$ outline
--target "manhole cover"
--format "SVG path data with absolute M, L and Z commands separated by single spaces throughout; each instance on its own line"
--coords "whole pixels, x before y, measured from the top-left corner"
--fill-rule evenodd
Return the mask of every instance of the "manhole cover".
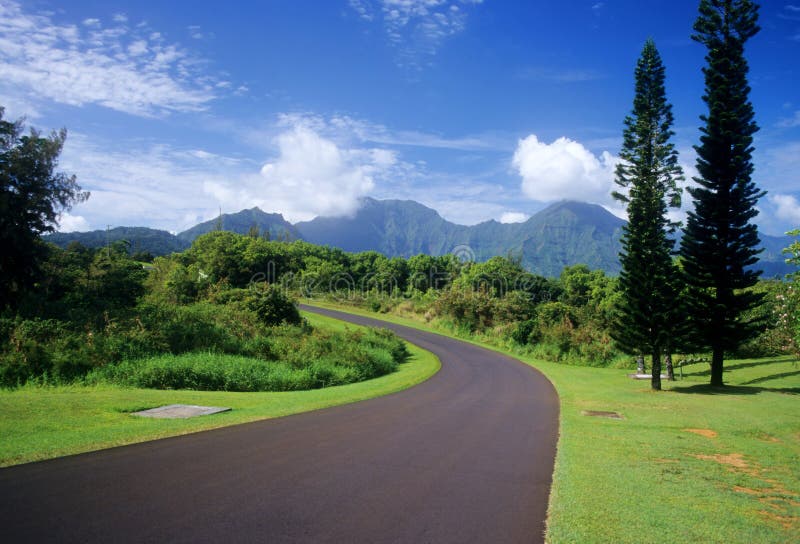
M 597 417 L 601 417 L 615 419 L 623 419 L 623 416 L 617 412 L 611 411 L 600 411 L 588 410 L 584 410 L 580 413 L 585 416 Z
M 136 412 L 132 414 L 143 417 L 158 418 L 168 418 L 172 419 L 185 418 L 207 415 L 223 412 L 230 411 L 230 407 L 213 407 L 192 405 L 174 404 Z

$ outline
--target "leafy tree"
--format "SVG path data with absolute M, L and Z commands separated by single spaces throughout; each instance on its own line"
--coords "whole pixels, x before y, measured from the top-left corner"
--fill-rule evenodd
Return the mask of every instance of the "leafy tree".
M 784 348 L 796 356 L 800 355 L 800 238 L 793 241 L 783 252 L 787 255 L 786 262 L 799 268 L 787 276 L 790 281 L 785 286 L 784 292 L 780 294 L 777 311 L 778 315 L 778 330 L 785 339 Z M 800 237 L 800 229 L 796 229 L 786 233 L 790 236 Z
M 693 39 L 707 47 L 704 97 L 709 113 L 700 117 L 704 123 L 700 145 L 696 146 L 699 177 L 693 178 L 698 186 L 688 189 L 694 200 L 694 210 L 689 212 L 687 226 L 682 242 L 681 252 L 689 295 L 687 300 L 691 327 L 697 347 L 710 348 L 712 352 L 710 385 L 723 385 L 723 363 L 725 352 L 735 350 L 741 343 L 757 334 L 762 324 L 757 320 L 747 320 L 743 314 L 761 301 L 761 295 L 746 289 L 756 283 L 761 272 L 749 268 L 757 263 L 760 243 L 756 225 L 750 222 L 757 214 L 756 203 L 764 194 L 751 179 L 754 168 L 751 160 L 753 135 L 758 130 L 749 96 L 750 88 L 747 81 L 748 65 L 744 55 L 744 43 L 757 33 L 758 6 L 749 0 L 702 0 L 699 8 L 700 14 L 694 25 Z
M 22 120 L 11 122 L 3 119 L 4 108 L 0 107 L 0 248 L 0 311 L 17 305 L 22 294 L 33 285 L 40 273 L 41 262 L 47 256 L 47 251 L 40 239 L 41 234 L 54 231 L 60 213 L 70 209 L 73 204 L 86 200 L 90 193 L 82 192 L 74 177 L 55 171 L 60 153 L 66 138 L 66 130 L 54 132 L 48 137 L 43 137 L 34 128 L 24 137 Z
M 664 86 L 665 70 L 654 41 L 647 39 L 635 70 L 635 95 L 632 115 L 626 116 L 621 160 L 616 169 L 616 183 L 625 193 L 614 191 L 613 196 L 626 205 L 629 221 L 623 228 L 621 261 L 622 269 L 618 280 L 622 295 L 612 333 L 615 340 L 629 355 L 648 354 L 652 357 L 652 389 L 661 390 L 661 354 L 667 351 L 676 318 L 676 285 L 677 269 L 672 261 L 673 241 L 668 235 L 676 227 L 667 216 L 668 207 L 680 207 L 680 190 L 676 182 L 683 179 L 682 169 L 678 164 L 678 154 L 671 142 L 673 117 Z

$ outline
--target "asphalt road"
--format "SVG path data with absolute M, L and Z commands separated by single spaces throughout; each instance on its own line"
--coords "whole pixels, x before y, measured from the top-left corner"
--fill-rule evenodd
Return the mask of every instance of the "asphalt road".
M 0 542 L 205 542 L 466 543 L 542 542 L 558 429 L 558 399 L 553 387 L 540 373 L 512 359 L 472 345 L 413 329 L 380 323 L 439 356 L 443 368 L 431 379 L 406 391 L 376 399 L 308 413 L 24 465 L 0 469 Z M 368 319 L 323 310 L 320 312 L 358 323 L 376 324 Z

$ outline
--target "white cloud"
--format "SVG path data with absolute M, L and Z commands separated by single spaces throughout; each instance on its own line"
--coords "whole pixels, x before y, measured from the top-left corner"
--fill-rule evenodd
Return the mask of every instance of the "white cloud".
M 562 137 L 549 144 L 539 141 L 535 134 L 519 141 L 512 163 L 522 178 L 522 191 L 529 198 L 543 202 L 568 199 L 602 203 L 608 203 L 613 186 L 614 170 L 617 159 L 604 150 L 599 158 L 577 141 Z
M 275 138 L 280 154 L 275 160 L 264 165 L 261 170 L 261 184 L 251 183 L 242 191 L 227 187 L 221 192 L 219 186 L 207 186 L 208 190 L 222 200 L 241 200 L 248 198 L 259 201 L 262 208 L 269 211 L 280 211 L 291 221 L 306 220 L 318 215 L 333 216 L 351 215 L 358 209 L 360 199 L 370 193 L 375 187 L 375 178 L 390 169 L 397 161 L 393 152 L 381 149 L 367 149 L 341 148 L 334 142 L 321 136 L 312 128 L 299 123 Z
M 800 203 L 794 196 L 785 194 L 768 195 L 768 199 L 776 208 L 775 213 L 778 218 L 792 224 L 795 228 L 800 226 Z
M 519 212 L 506 212 L 501 215 L 499 222 L 506 224 L 510 223 L 521 223 L 526 221 L 530 216 L 527 214 Z
M 161 115 L 170 112 L 201 111 L 215 97 L 207 75 L 198 73 L 199 63 L 178 46 L 164 43 L 160 35 L 139 24 L 131 31 L 123 17 L 114 16 L 115 26 L 105 28 L 97 18 L 84 19 L 81 26 L 56 24 L 49 14 L 30 14 L 14 1 L 0 2 L 0 92 L 5 90 L 11 94 L 24 94 L 33 99 L 44 99 L 77 106 L 95 104 L 127 113 L 146 116 Z
M 91 230 L 90 224 L 83 216 L 77 215 L 72 215 L 68 213 L 63 213 L 59 218 L 57 232 L 83 232 Z
M 350 0 L 349 5 L 364 21 L 372 21 L 379 17 L 382 21 L 389 43 L 398 50 L 397 64 L 401 66 L 417 69 L 429 63 L 447 38 L 465 30 L 467 16 L 464 5 L 481 4 L 481 0 Z

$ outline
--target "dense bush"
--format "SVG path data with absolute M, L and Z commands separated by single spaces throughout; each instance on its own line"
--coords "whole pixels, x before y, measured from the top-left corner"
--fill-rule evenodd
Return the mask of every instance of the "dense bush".
M 105 366 L 94 371 L 86 378 L 89 383 L 108 382 L 120 385 L 149 388 L 242 391 L 284 391 L 310 389 L 357 382 L 387 374 L 395 370 L 408 356 L 404 343 L 391 332 L 377 330 L 337 333 L 321 331 L 308 332 L 296 327 L 282 327 L 273 330 L 270 336 L 276 359 L 272 360 L 208 352 L 193 352 L 175 356 L 164 355 L 134 360 L 127 360 L 119 364 Z
M 270 326 L 285 324 L 300 325 L 301 317 L 294 301 L 278 286 L 258 283 L 251 287 L 245 300 L 248 309 L 255 313 L 263 324 Z

